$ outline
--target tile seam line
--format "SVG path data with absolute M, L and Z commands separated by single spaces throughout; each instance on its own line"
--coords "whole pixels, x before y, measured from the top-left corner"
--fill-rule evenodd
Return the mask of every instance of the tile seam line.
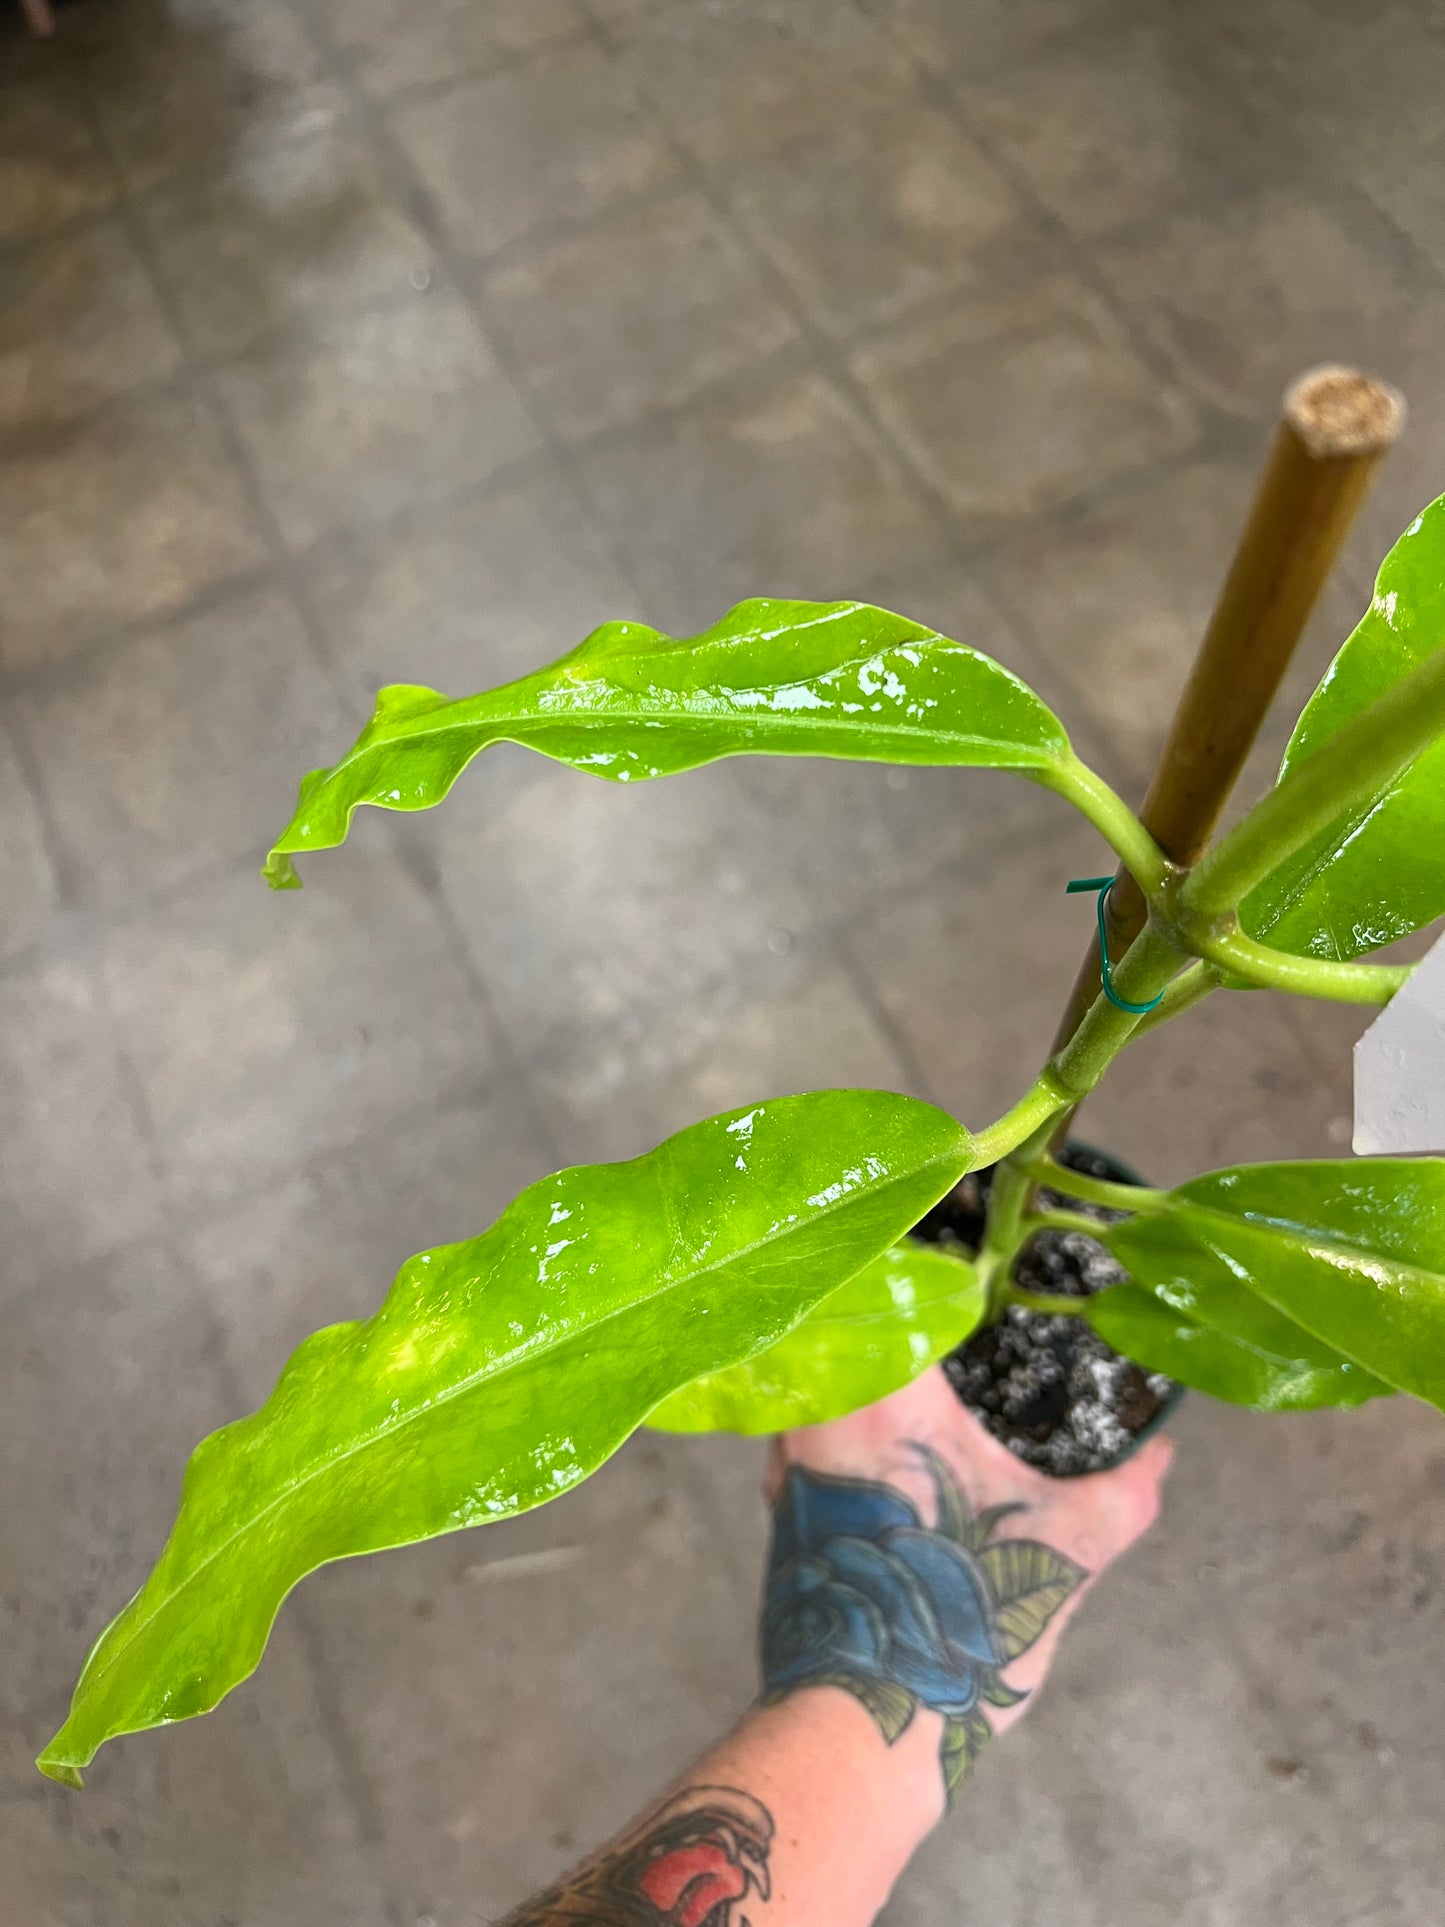
M 789 284 L 736 217 L 728 199 L 706 168 L 664 123 L 660 122 L 682 178 L 701 198 L 734 241 L 796 330 L 795 352 L 831 385 L 904 477 L 954 559 L 967 565 L 988 543 L 989 535 L 981 531 L 970 542 L 957 512 L 937 484 L 921 470 L 875 410 L 847 364 L 846 349 L 818 327 Z M 1051 670 L 1028 630 L 1022 631 L 990 587 L 975 585 L 1009 622 L 1011 637 L 1026 655 L 1025 674 L 1032 682 Z M 1086 717 L 1073 735 L 1078 736 L 1092 763 L 1108 765 L 1105 746 Z M 592 11 L 591 0 L 577 0 L 593 24 L 600 49 L 611 58 L 615 51 L 614 36 Z M 974 143 L 1007 186 L 1011 186 L 984 147 Z M 916 87 L 920 69 L 911 56 L 906 56 Z M 1108 479 L 1122 482 L 1132 470 Z
M 460 64 L 454 71 L 427 79 L 403 82 L 391 88 L 372 90 L 358 78 L 356 69 L 365 62 L 365 50 L 356 58 L 311 17 L 311 8 L 301 1 L 307 15 L 303 26 L 307 36 L 326 64 L 327 77 L 370 104 L 387 110 L 442 100 L 464 88 L 513 73 L 535 61 L 563 54 L 588 44 L 590 36 L 585 26 L 572 29 L 532 47 L 501 51 L 494 59 L 484 58 L 472 65 Z
M 473 258 L 453 246 L 432 213 L 430 193 L 387 121 L 387 108 L 364 93 L 348 73 L 323 22 L 308 17 L 308 33 L 353 106 L 361 130 L 386 182 L 396 191 L 422 231 L 523 414 L 538 444 L 530 456 L 550 455 L 582 524 L 639 606 L 644 598 L 622 551 L 596 517 L 594 508 L 573 477 L 572 448 L 554 433 L 519 376 L 517 362 L 496 339 L 483 314 L 475 286 Z M 591 45 L 590 33 L 566 44 L 573 48 Z M 518 68 L 539 56 L 518 57 Z
M 518 367 L 487 324 L 465 256 L 451 245 L 440 222 L 432 219 L 431 196 L 390 125 L 387 107 L 365 94 L 348 68 L 323 20 L 309 14 L 305 28 L 325 68 L 338 83 L 356 115 L 358 129 L 384 180 L 411 212 L 526 419 L 538 444 L 527 459 L 550 459 L 583 528 L 638 606 L 645 600 L 619 546 L 599 522 L 590 501 L 575 480 L 567 446 L 554 432 L 519 376 Z M 398 833 L 393 846 L 398 860 L 426 892 L 446 942 L 483 1014 L 492 1051 L 526 1097 L 532 1131 L 554 1165 L 561 1152 L 527 1060 L 515 1051 L 487 976 L 476 963 L 462 925 L 442 883 L 437 858 Z M 593 45 L 590 15 L 582 13 L 585 30 L 568 48 Z M 545 52 L 518 58 L 517 68 L 547 56 Z
M 182 351 L 182 371 L 195 397 L 215 424 L 227 460 L 241 485 L 246 505 L 270 561 L 275 578 L 299 619 L 309 652 L 346 713 L 346 691 L 298 567 L 266 502 L 248 453 L 216 389 L 213 376 L 197 365 L 192 339 L 117 153 L 97 113 L 92 80 L 80 85 L 80 103 L 93 140 L 118 192 L 114 209 Z M 355 1736 L 340 1711 L 329 1661 L 315 1644 L 302 1649 L 323 1713 L 326 1741 L 336 1759 L 345 1801 L 364 1848 L 375 1852 L 376 1795 L 360 1765 Z M 136 1089 L 142 1089 L 138 1066 L 118 1035 L 112 1041 L 124 1076 Z M 380 1860 L 373 1873 L 387 1909 L 395 1914 L 401 1904 Z M 303 33 L 315 44 L 311 20 L 298 14 Z M 480 1012 L 488 1032 L 495 1027 L 491 1010 Z M 89 966 L 100 979 L 99 958 L 93 958 Z M 147 1105 L 137 1123 L 150 1125 Z M 152 1132 L 145 1130 L 148 1149 L 154 1142 Z
M 1189 398 L 1178 369 L 1148 338 L 1134 327 L 1126 304 L 1120 302 L 1108 282 L 1096 273 L 1087 247 L 1081 246 L 1063 221 L 1039 195 L 1027 178 L 999 153 L 996 143 L 979 126 L 950 81 L 927 66 L 901 37 L 897 29 L 877 15 L 877 0 L 854 0 L 859 10 L 898 51 L 911 68 L 920 96 L 948 117 L 954 126 L 968 138 L 1031 215 L 1078 280 L 1109 314 L 1130 351 L 1163 388 Z

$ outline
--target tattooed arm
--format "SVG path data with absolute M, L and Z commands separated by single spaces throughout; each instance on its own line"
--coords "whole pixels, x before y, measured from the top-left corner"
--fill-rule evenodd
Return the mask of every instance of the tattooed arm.
M 1158 1439 L 1113 1473 L 1053 1482 L 1018 1462 L 965 1412 L 936 1368 L 903 1392 L 847 1419 L 789 1434 L 777 1441 L 770 1481 L 774 1526 L 761 1634 L 762 1696 L 738 1726 L 643 1820 L 581 1868 L 509 1918 L 510 1927 L 867 1927 L 986 1742 L 1020 1717 L 1049 1664 L 1063 1624 L 1103 1568 L 1153 1522 L 1170 1447 Z

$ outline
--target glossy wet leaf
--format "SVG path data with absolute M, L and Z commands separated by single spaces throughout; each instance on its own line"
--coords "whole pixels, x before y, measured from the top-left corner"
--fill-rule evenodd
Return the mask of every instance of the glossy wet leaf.
M 907 1384 L 971 1333 L 984 1313 L 984 1296 L 973 1264 L 938 1247 L 907 1240 L 888 1251 L 820 1303 L 777 1344 L 726 1371 L 701 1379 L 677 1392 L 651 1415 L 650 1426 L 674 1432 L 728 1431 L 755 1435 L 826 1421 L 872 1403 Z
M 1195 1179 L 1171 1192 L 1168 1213 L 1174 1224 L 1252 1293 L 1324 1344 L 1388 1384 L 1445 1408 L 1445 1159 L 1348 1159 L 1238 1167 Z M 1133 1272 L 1150 1235 L 1140 1220 L 1136 1228 L 1108 1240 Z
M 294 886 L 293 854 L 340 845 L 359 804 L 416 811 L 440 803 L 468 762 L 491 743 L 513 740 L 587 773 L 622 783 L 672 774 L 744 752 L 918 764 L 1040 769 L 1069 753 L 1062 725 L 1022 682 L 988 657 L 900 616 L 861 604 L 755 600 L 740 604 L 713 628 L 694 638 L 673 639 L 638 623 L 607 623 L 552 666 L 498 689 L 454 701 L 429 689 L 402 684 L 381 690 L 372 720 L 338 765 L 306 776 L 294 818 L 271 853 L 266 874 L 276 887 Z
M 1244 900 L 1240 920 L 1247 932 L 1291 953 L 1349 960 L 1430 923 L 1445 912 L 1445 740 L 1440 740 L 1380 792 L 1358 800 L 1323 834 L 1286 861 Z M 1335 736 L 1341 727 L 1445 644 L 1445 497 L 1424 510 L 1383 561 L 1370 607 L 1340 651 L 1295 728 L 1282 765 L 1281 778 Z
M 1127 1220 L 1110 1228 L 1107 1241 L 1137 1286 L 1151 1294 L 1170 1314 L 1164 1321 L 1136 1309 L 1148 1354 L 1121 1345 L 1136 1361 L 1233 1402 L 1269 1410 L 1351 1407 L 1393 1389 L 1323 1343 L 1249 1288 L 1220 1256 L 1173 1213 Z M 1105 1320 L 1130 1313 L 1130 1300 L 1108 1305 L 1112 1292 L 1097 1300 Z M 1111 1344 L 1115 1341 L 1096 1319 L 1096 1326 Z
M 692 1126 L 632 1163 L 569 1169 L 528 1188 L 482 1236 L 409 1260 L 374 1318 L 318 1331 L 295 1352 L 264 1408 L 204 1440 L 187 1468 L 178 1520 L 151 1578 L 101 1637 L 85 1667 L 65 1726 L 40 1759 L 42 1771 L 71 1784 L 106 1738 L 205 1712 L 257 1665 L 279 1605 L 298 1579 L 328 1561 L 507 1517 L 555 1498 L 594 1471 L 663 1398 L 700 1375 L 723 1370 L 778 1339 L 816 1303 L 898 1238 L 969 1167 L 968 1135 L 940 1110 L 906 1097 L 864 1090 L 777 1099 Z
M 1215 1329 L 1200 1325 L 1136 1284 L 1120 1284 L 1087 1299 L 1084 1317 L 1107 1343 L 1139 1364 L 1226 1402 L 1263 1411 L 1301 1410 L 1359 1403 L 1346 1393 L 1348 1378 L 1322 1372 L 1298 1359 L 1269 1356 Z

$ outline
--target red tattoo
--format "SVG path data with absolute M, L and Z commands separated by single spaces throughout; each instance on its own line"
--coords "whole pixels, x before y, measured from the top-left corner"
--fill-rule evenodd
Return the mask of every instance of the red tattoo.
M 773 1833 L 772 1817 L 755 1798 L 736 1789 L 704 1785 L 685 1789 L 599 1858 L 510 1917 L 505 1927 L 560 1927 L 560 1923 L 588 1923 L 600 1927 L 750 1927 L 740 1908 L 751 1892 L 764 1902 L 770 1894 L 768 1859 Z

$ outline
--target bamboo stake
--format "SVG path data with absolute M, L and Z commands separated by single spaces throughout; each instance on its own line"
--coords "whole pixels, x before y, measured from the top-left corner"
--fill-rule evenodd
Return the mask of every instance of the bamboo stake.
M 1143 822 L 1171 860 L 1188 868 L 1202 855 L 1259 731 L 1322 587 L 1380 462 L 1401 433 L 1405 418 L 1404 399 L 1391 387 L 1349 367 L 1325 366 L 1302 375 L 1285 393 L 1280 420 L 1247 522 L 1176 711 L 1141 812 Z M 1110 954 L 1116 963 L 1144 925 L 1146 908 L 1142 893 L 1122 869 L 1106 903 Z M 1054 1044 L 1056 1050 L 1068 1041 L 1101 989 L 1096 943 L 1086 956 Z

